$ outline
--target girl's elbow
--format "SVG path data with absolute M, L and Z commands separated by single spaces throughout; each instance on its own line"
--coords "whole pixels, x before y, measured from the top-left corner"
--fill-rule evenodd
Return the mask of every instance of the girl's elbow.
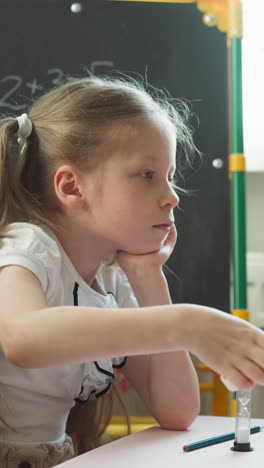
M 180 417 L 179 419 L 176 423 L 176 427 L 173 429 L 179 431 L 183 431 L 187 430 L 196 419 L 198 417 L 199 413 L 199 411 L 192 411 L 194 412 L 190 412 L 190 414 L 183 415 L 181 419 Z
M 190 418 L 191 417 L 180 417 L 172 421 L 164 421 L 164 423 L 161 422 L 160 425 L 163 429 L 177 431 L 186 431 L 191 425 L 195 420 L 199 413 L 194 416 Z
M 197 405 L 186 408 L 180 411 L 173 415 L 172 412 L 167 417 L 161 417 L 158 422 L 162 428 L 169 430 L 179 431 L 183 431 L 187 430 L 196 419 L 200 412 L 200 402 L 197 402 Z
M 17 334 L 12 329 L 12 332 L 6 334 L 5 338 L 2 339 L 2 349 L 5 357 L 7 361 L 16 366 L 23 368 L 27 368 L 27 359 L 25 351 L 25 348 L 22 343 L 21 338 L 15 338 Z

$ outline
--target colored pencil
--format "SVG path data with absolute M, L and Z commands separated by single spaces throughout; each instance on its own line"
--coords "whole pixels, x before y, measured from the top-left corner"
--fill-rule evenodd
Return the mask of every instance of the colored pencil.
M 220 443 L 235 439 L 235 433 L 233 432 L 206 439 L 194 443 L 188 444 L 183 446 L 183 451 L 188 452 L 202 448 Z M 259 433 L 262 429 L 263 428 L 259 426 L 255 426 L 250 428 L 250 434 Z

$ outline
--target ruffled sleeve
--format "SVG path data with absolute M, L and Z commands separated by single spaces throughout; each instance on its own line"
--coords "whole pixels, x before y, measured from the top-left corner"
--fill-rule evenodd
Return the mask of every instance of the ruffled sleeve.
M 60 251 L 55 240 L 47 234 L 44 230 L 37 226 L 27 223 L 14 223 L 9 225 L 3 236 L 0 240 L 0 267 L 8 265 L 19 265 L 31 271 L 37 276 L 45 293 L 52 293 L 50 291 L 55 284 L 60 271 L 61 259 Z

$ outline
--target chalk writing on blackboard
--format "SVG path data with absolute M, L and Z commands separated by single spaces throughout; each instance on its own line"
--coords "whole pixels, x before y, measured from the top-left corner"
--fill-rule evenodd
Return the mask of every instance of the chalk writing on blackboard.
M 40 84 L 40 83 L 36 77 L 34 77 L 30 80 L 25 80 L 19 75 L 5 75 L 0 81 L 0 108 L 5 108 L 14 111 L 19 111 L 24 109 L 27 107 L 27 103 L 21 103 L 21 104 L 17 102 L 18 96 L 18 91 L 23 87 L 24 87 L 30 90 L 30 97 L 34 97 L 37 92 L 41 92 L 44 88 L 44 85 Z M 47 74 L 49 78 L 49 84 L 52 86 L 58 85 L 64 80 L 65 75 L 62 69 L 56 68 L 48 69 Z M 1 90 L 2 87 L 6 88 L 5 91 L 2 95 Z
M 13 103 L 8 99 L 11 99 L 13 95 L 14 96 L 20 87 L 22 85 L 23 81 L 21 77 L 17 75 L 8 75 L 1 79 L 1 83 L 8 83 L 8 89 L 3 96 L 0 97 L 0 107 L 8 108 L 12 110 L 19 110 L 24 108 L 26 104 L 21 104 Z
M 104 68 L 113 68 L 114 66 L 114 65 L 113 61 L 103 60 L 96 60 L 92 61 L 90 66 L 90 70 L 92 74 L 96 74 L 96 73 L 101 70 L 102 72 Z
M 51 68 L 47 70 L 48 81 L 42 76 L 42 82 L 35 76 L 30 79 L 23 79 L 20 75 L 14 74 L 7 75 L 0 79 L 0 109 L 7 109 L 13 111 L 20 111 L 26 109 L 28 106 L 27 102 L 19 103 L 18 100 L 22 100 L 18 93 L 23 90 L 23 95 L 28 97 L 28 93 L 24 91 L 29 91 L 29 97 L 33 99 L 36 95 L 49 87 L 56 86 L 62 83 L 66 76 L 65 72 L 59 68 Z M 113 61 L 103 60 L 95 60 L 91 62 L 89 67 L 84 67 L 89 74 L 89 69 L 92 74 L 103 72 L 107 69 L 115 67 Z M 44 80 L 46 84 L 42 84 Z

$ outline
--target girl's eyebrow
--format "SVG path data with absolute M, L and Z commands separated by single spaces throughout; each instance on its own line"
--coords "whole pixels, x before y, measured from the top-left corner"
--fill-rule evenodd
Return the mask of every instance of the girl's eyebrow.
M 142 157 L 141 162 L 145 164 L 146 163 L 159 163 L 160 161 L 160 157 L 156 156 L 148 155 Z M 176 164 L 171 164 L 173 165 L 169 167 L 169 171 L 171 171 L 175 172 L 176 168 Z
M 155 156 L 153 155 L 144 155 L 140 157 L 140 160 L 144 163 L 160 163 L 158 162 L 162 161 L 162 159 L 160 155 Z
M 132 157 L 130 161 L 131 161 L 131 164 L 136 165 L 144 166 L 150 164 L 156 164 L 159 162 L 159 158 L 154 156 L 148 155 L 140 155 L 138 154 L 134 156 L 136 157 Z
M 158 157 L 151 155 L 147 154 L 142 156 L 139 158 L 145 162 L 146 161 L 154 162 L 158 161 Z
M 159 163 L 161 159 L 160 156 L 151 154 L 146 154 L 142 156 L 142 155 L 137 154 L 134 160 L 134 162 L 135 162 L 142 165 L 143 163 L 143 165 L 151 163 Z M 169 169 L 169 171 L 175 172 L 176 170 L 176 164 L 174 163 Z

